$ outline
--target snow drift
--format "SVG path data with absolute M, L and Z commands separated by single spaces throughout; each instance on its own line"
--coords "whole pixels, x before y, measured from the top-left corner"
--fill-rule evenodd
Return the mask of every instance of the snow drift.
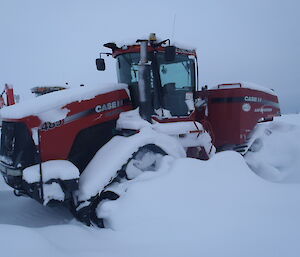
M 300 145 L 299 141 L 300 135 L 300 115 L 292 115 L 285 117 L 277 117 L 274 122 L 262 124 L 264 132 L 260 137 L 261 143 L 262 144 L 261 149 L 257 152 L 248 152 L 244 158 L 254 172 L 260 176 L 270 181 L 279 182 L 279 181 L 287 183 L 300 183 Z
M 298 242 L 300 235 L 300 187 L 297 181 L 290 183 L 273 183 L 255 174 L 240 155 L 234 152 L 229 151 L 216 154 L 209 162 L 186 158 L 174 159 L 169 156 L 164 157 L 159 172 L 146 172 L 125 184 L 126 191 L 118 200 L 105 203 L 100 207 L 102 215 L 107 215 L 108 230 L 85 226 L 72 219 L 65 209 L 52 209 L 38 205 L 31 199 L 13 197 L 13 192 L 0 181 L 0 225 L 1 255 L 6 256 L 94 256 L 128 256 L 132 257 L 149 256 L 205 256 L 268 257 L 281 256 L 298 257 L 300 253 L 300 246 Z M 275 161 L 282 164 L 281 172 L 292 170 L 293 177 L 300 172 L 300 166 L 296 158 L 286 160 L 293 153 L 299 157 L 300 149 L 298 137 L 300 129 L 300 115 L 280 118 L 271 124 L 272 133 L 263 139 L 265 143 L 261 151 L 252 154 L 251 158 L 263 161 L 273 167 L 279 167 Z M 285 153 L 266 160 L 262 156 L 271 156 L 275 149 L 269 150 L 268 146 L 274 147 L 277 143 Z M 289 142 L 283 148 L 284 142 Z M 14 246 L 11 242 L 17 242 Z

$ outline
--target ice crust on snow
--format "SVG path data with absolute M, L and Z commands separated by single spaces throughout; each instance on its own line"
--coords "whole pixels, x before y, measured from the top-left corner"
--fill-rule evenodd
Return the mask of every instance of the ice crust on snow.
M 79 178 L 79 171 L 77 167 L 72 163 L 70 161 L 62 160 L 51 160 L 42 163 L 42 172 L 43 182 L 46 182 L 51 179 L 57 179 L 66 180 L 75 179 Z M 31 166 L 23 170 L 23 178 L 26 182 L 31 183 L 39 182 L 40 180 L 40 170 L 39 163 L 35 165 Z
M 62 119 L 66 117 L 69 110 L 62 108 L 66 105 L 73 102 L 78 101 L 88 100 L 93 98 L 97 95 L 107 93 L 116 90 L 127 89 L 127 84 L 115 84 L 106 84 L 94 86 L 86 85 L 82 87 L 73 88 L 57 91 L 34 98 L 11 106 L 5 107 L 0 110 L 0 114 L 1 118 L 14 119 L 18 119 L 32 115 L 38 116 L 43 122 L 49 121 L 54 122 Z

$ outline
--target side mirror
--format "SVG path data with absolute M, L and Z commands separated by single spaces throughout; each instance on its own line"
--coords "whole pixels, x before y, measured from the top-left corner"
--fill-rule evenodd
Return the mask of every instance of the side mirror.
M 165 47 L 165 61 L 170 62 L 175 60 L 176 52 L 176 47 L 174 46 L 169 46 Z
M 105 60 L 103 58 L 100 58 L 96 59 L 96 64 L 97 70 L 102 71 L 104 71 L 106 67 L 105 66 Z

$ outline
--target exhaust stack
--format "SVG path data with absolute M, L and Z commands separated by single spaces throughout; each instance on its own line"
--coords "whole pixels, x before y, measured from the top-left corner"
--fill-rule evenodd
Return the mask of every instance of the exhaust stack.
M 138 79 L 139 97 L 139 101 L 140 103 L 139 108 L 139 112 L 141 117 L 149 122 L 151 122 L 152 107 L 151 106 L 151 95 L 150 86 L 148 81 L 150 81 L 150 80 L 146 78 L 149 78 L 150 74 L 149 64 L 147 56 L 148 50 L 148 40 L 137 40 L 140 44 L 140 57 L 139 68 Z

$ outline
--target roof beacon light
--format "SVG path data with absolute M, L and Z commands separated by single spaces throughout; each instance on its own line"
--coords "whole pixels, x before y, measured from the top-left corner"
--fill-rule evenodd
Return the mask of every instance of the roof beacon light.
M 150 33 L 149 37 L 149 41 L 153 41 L 151 42 L 156 41 L 157 41 L 156 34 L 154 33 Z

